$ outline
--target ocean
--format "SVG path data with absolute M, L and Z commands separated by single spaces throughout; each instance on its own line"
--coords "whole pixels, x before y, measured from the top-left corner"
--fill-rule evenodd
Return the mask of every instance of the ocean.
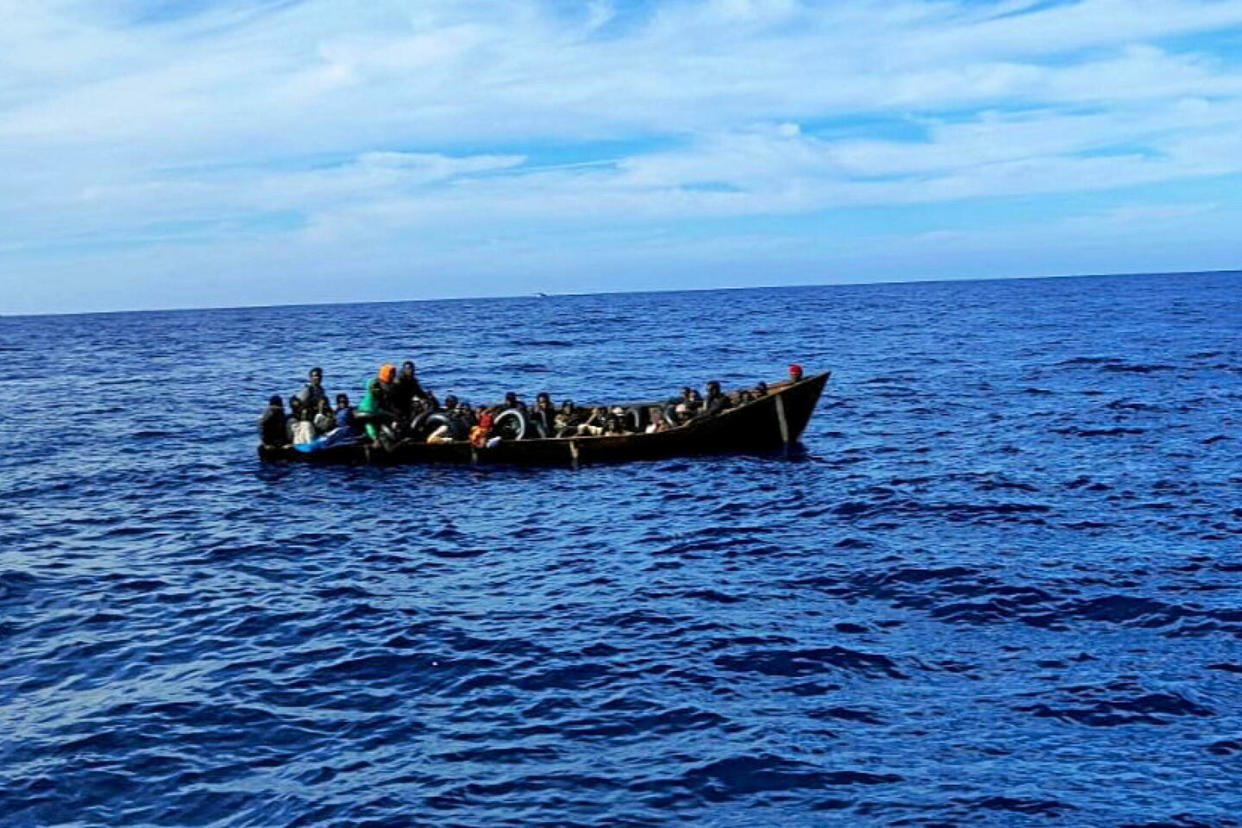
M 21 826 L 652 825 L 1242 825 L 1242 273 L 1220 273 L 873 285 L 0 318 L 0 391 L 12 405 L 0 468 L 0 824 Z M 797 456 L 713 457 L 578 468 L 326 468 L 259 464 L 256 422 L 269 394 L 295 392 L 310 365 L 323 365 L 327 390 L 359 396 L 378 363 L 410 358 L 432 389 L 487 403 L 512 390 L 582 401 L 658 397 L 717 378 L 727 387 L 781 378 L 789 361 L 834 373 Z

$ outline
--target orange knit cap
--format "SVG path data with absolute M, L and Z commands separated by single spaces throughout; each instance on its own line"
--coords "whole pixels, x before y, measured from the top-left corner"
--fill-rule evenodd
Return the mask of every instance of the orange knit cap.
M 385 363 L 379 367 L 377 377 L 382 382 L 388 383 L 393 381 L 396 375 L 396 367 L 391 363 Z

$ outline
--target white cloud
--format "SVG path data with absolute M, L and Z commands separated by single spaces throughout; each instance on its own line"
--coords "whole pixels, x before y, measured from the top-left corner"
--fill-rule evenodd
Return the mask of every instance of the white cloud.
M 923 204 L 996 196 L 1084 193 L 1242 173 L 1242 72 L 1227 51 L 1194 37 L 1242 27 L 1242 0 L 1086 0 L 1062 3 L 957 1 L 673 0 L 642 7 L 597 0 L 565 13 L 552 2 L 502 4 L 480 0 L 227 2 L 136 20 L 134 8 L 160 11 L 157 3 L 0 0 L 0 232 L 0 252 L 25 268 L 84 245 L 137 246 L 278 236 L 283 244 L 310 245 L 321 262 L 348 256 L 351 243 L 442 247 L 446 239 L 475 239 L 482 216 L 503 237 L 554 238 L 554 225 L 585 233 L 743 216 L 789 216 L 849 206 Z

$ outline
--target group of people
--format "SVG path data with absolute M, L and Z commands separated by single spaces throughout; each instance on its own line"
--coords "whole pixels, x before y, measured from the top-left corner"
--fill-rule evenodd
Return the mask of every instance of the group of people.
M 555 407 L 548 392 L 539 392 L 530 406 L 514 392 L 508 392 L 502 404 L 474 406 L 450 393 L 441 400 L 417 378 L 415 362 L 405 361 L 399 370 L 391 363 L 382 364 L 355 407 L 345 393 L 337 393 L 331 403 L 323 387 L 323 370 L 317 366 L 309 371 L 307 383 L 289 399 L 288 412 L 280 395 L 273 395 L 258 423 L 262 445 L 276 448 L 290 446 L 301 451 L 314 451 L 337 446 L 365 443 L 374 448 L 391 449 L 405 439 L 437 444 L 468 440 L 475 448 L 485 449 L 505 439 L 560 438 L 663 432 L 750 402 L 772 392 L 766 383 L 724 394 L 718 381 L 708 381 L 702 394 L 690 387 L 682 387 L 680 396 L 664 403 L 639 406 L 581 407 L 567 399 Z M 789 365 L 789 383 L 802 380 L 801 365 Z

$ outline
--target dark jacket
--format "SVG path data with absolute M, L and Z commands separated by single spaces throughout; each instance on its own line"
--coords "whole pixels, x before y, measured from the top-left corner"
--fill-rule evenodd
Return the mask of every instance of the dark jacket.
M 720 395 L 710 396 L 704 400 L 703 416 L 711 416 L 717 414 L 733 406 L 726 395 Z
M 393 408 L 402 414 L 408 416 L 412 408 L 413 399 L 429 400 L 430 395 L 421 385 L 416 376 L 408 376 L 401 374 L 392 383 L 390 395 Z
M 541 408 L 537 405 L 528 411 L 529 418 L 531 422 L 542 428 L 544 435 L 550 437 L 555 436 L 556 432 L 555 422 L 556 410 L 550 406 L 546 408 Z
M 316 411 L 320 400 L 326 400 L 326 395 L 322 387 L 308 382 L 294 395 L 302 404 L 304 408 L 308 408 L 312 411 Z
M 264 445 L 273 446 L 283 446 L 289 443 L 286 414 L 281 406 L 269 405 L 259 419 L 259 426 L 261 441 Z

